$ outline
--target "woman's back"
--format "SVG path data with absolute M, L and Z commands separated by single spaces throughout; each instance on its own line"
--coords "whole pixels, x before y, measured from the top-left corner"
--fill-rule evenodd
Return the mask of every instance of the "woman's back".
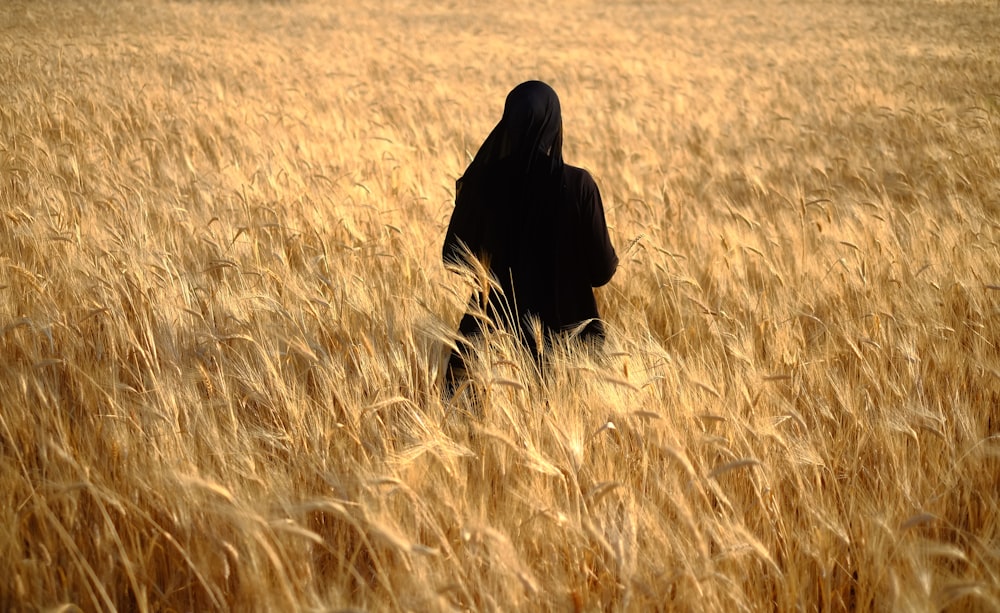
M 607 231 L 600 194 L 592 177 L 585 170 L 564 164 L 559 177 L 549 183 L 537 179 L 544 169 L 534 168 L 529 173 L 529 184 L 537 188 L 531 198 L 521 193 L 523 185 L 512 178 L 509 163 L 490 170 L 489 178 L 476 186 L 477 193 L 464 193 L 473 202 L 462 215 L 457 206 L 446 236 L 443 255 L 446 261 L 459 261 L 462 244 L 486 263 L 500 285 L 501 294 L 492 296 L 490 317 L 494 322 L 523 328 L 526 317 L 537 316 L 547 334 L 567 329 L 592 319 L 583 335 L 603 333 L 592 288 L 608 283 L 614 273 L 618 261 Z M 459 329 L 466 335 L 479 332 L 478 319 L 468 314 Z

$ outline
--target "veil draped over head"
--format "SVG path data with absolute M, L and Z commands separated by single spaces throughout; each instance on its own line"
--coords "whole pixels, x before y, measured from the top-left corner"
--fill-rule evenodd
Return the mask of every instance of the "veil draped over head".
M 553 175 L 562 169 L 562 124 L 560 103 L 555 91 L 548 85 L 540 81 L 527 81 L 514 88 L 507 96 L 502 118 L 483 143 L 459 184 L 476 179 L 478 174 L 496 162 L 509 158 L 526 174 L 541 155 L 549 159 L 549 170 Z
M 446 261 L 461 262 L 461 244 L 487 264 L 501 286 L 501 297 L 491 296 L 491 319 L 506 319 L 528 337 L 530 333 L 522 317 L 526 314 L 537 316 L 543 323 L 556 321 L 559 307 L 558 256 L 565 249 L 562 226 L 567 220 L 563 199 L 562 121 L 559 99 L 551 86 L 539 81 L 528 81 L 517 86 L 507 96 L 502 118 L 485 140 L 463 175 L 456 183 L 456 203 L 445 244 L 444 255 Z M 474 333 L 479 325 L 475 319 L 466 317 L 460 327 L 463 333 Z

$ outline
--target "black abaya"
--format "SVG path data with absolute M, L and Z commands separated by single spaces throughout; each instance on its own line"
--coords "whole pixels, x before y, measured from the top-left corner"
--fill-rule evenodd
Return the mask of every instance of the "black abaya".
M 503 115 L 456 186 L 456 204 L 445 239 L 443 257 L 447 263 L 460 263 L 464 245 L 489 268 L 502 290 L 490 294 L 486 315 L 493 323 L 516 332 L 533 353 L 545 339 L 535 339 L 529 319 L 537 318 L 546 337 L 585 324 L 581 336 L 595 340 L 604 337 L 592 288 L 607 284 L 616 270 L 618 260 L 609 237 L 599 190 L 588 171 L 564 164 L 562 157 L 562 128 L 560 108 L 555 92 L 544 83 L 534 81 L 521 84 L 508 95 Z M 481 332 L 481 320 L 469 312 L 460 323 L 460 331 L 466 338 Z

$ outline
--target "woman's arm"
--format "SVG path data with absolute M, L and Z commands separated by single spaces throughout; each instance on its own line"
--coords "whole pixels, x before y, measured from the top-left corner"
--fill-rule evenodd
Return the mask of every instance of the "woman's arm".
M 466 247 L 474 254 L 480 247 L 478 237 L 480 233 L 481 220 L 476 219 L 474 208 L 468 198 L 462 198 L 462 183 L 460 179 L 456 184 L 456 195 L 455 206 L 448 227 L 442 251 L 442 258 L 445 264 L 461 264 L 465 262 Z
M 583 248 L 587 261 L 589 278 L 592 287 L 599 287 L 609 282 L 615 273 L 619 260 L 609 237 L 601 195 L 596 183 L 588 172 L 583 169 L 581 181 L 581 221 L 583 225 Z

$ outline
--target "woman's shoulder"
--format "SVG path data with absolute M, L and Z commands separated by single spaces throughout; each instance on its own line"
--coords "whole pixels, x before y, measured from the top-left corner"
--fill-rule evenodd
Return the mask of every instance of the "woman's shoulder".
M 583 168 L 564 164 L 564 168 L 563 172 L 564 182 L 570 193 L 579 194 L 586 194 L 598 191 L 596 183 L 589 171 Z
M 593 183 L 593 179 L 589 171 L 583 168 L 567 164 L 563 164 L 564 171 L 564 175 L 567 181 L 574 180 L 578 182 L 588 182 Z

